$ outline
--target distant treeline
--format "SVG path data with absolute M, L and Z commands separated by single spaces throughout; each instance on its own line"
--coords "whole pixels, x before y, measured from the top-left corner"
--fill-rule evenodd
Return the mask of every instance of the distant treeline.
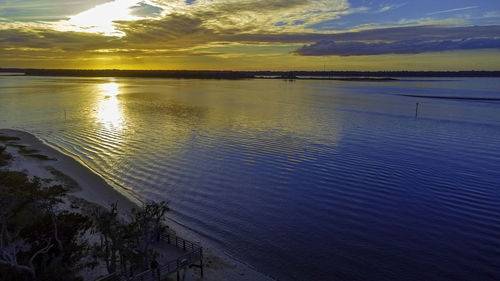
M 246 79 L 266 77 L 269 78 L 288 78 L 299 79 L 305 77 L 398 77 L 500 77 L 500 71 L 219 71 L 201 70 L 197 71 L 185 70 L 87 70 L 65 69 L 30 69 L 8 68 L 0 68 L 0 72 L 17 73 L 23 73 L 28 76 L 64 76 L 87 77 L 139 77 L 162 78 L 185 78 L 208 79 Z
M 311 77 L 500 77 L 500 71 L 296 71 L 286 72 L 264 71 L 253 73 L 257 76 L 271 76 L 275 75 L 284 76 L 292 74 L 293 76 L 304 77 L 302 76 Z
M 60 76 L 83 77 L 139 77 L 162 78 L 182 78 L 205 79 L 239 79 L 254 78 L 254 74 L 249 72 L 227 71 L 188 71 L 180 70 L 182 71 L 172 70 L 87 70 L 65 69 L 0 69 L 0 72 L 19 73 L 23 73 L 28 76 Z

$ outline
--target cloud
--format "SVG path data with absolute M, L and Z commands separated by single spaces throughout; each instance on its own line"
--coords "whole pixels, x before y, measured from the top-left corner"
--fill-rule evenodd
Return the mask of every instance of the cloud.
M 115 21 L 117 31 L 127 35 L 123 38 L 129 44 L 139 44 L 146 48 L 152 45 L 161 44 L 165 47 L 189 47 L 216 42 L 239 42 L 240 39 L 247 42 L 267 42 L 266 38 L 269 38 L 270 42 L 282 41 L 281 35 L 286 33 L 295 34 L 300 31 L 307 32 L 304 28 L 307 22 L 317 21 L 325 17 L 334 17 L 341 13 L 345 13 L 348 5 L 345 0 L 312 1 L 308 0 L 230 0 L 208 1 L 200 0 L 191 2 L 188 6 L 184 0 L 182 2 L 174 1 L 152 1 L 151 3 L 161 8 L 164 12 L 162 18 L 156 19 L 146 19 L 131 21 Z M 312 42 L 313 40 L 300 41 L 303 42 Z
M 68 18 L 70 16 L 91 8 L 96 5 L 110 1 L 108 0 L 55 0 L 51 1 L 47 0 L 32 0 L 28 1 L 22 0 L 0 0 L 0 17 L 7 19 L 21 21 L 50 20 L 59 20 Z
M 103 48 L 108 48 L 121 45 L 117 38 L 113 37 L 108 37 L 97 34 L 74 32 L 64 32 L 46 29 L 40 30 L 18 29 L 7 29 L 3 30 L 0 30 L 0 48 L 27 48 L 32 50 L 39 49 L 50 49 L 57 52 L 64 51 L 68 52 L 72 51 L 93 50 Z
M 121 37 L 82 32 L 57 31 L 43 25 L 36 26 L 35 28 L 24 25 L 13 25 L 6 29 L 0 29 L 0 48 L 17 48 L 44 49 L 51 48 L 56 52 L 93 52 L 101 50 L 117 50 L 121 49 L 142 50 L 147 53 L 153 50 L 161 50 L 165 53 L 185 52 L 190 49 L 207 46 L 215 46 L 233 43 L 242 44 L 268 44 L 272 45 L 307 44 L 295 52 L 300 55 L 354 55 L 384 53 L 413 53 L 465 49 L 493 48 L 489 45 L 479 46 L 480 41 L 463 41 L 470 39 L 496 39 L 500 33 L 500 25 L 459 27 L 420 26 L 384 28 L 347 32 L 335 33 L 300 32 L 280 32 L 255 30 L 251 27 L 232 27 L 218 28 L 207 25 L 203 19 L 196 16 L 184 14 L 170 14 L 160 20 L 151 19 L 117 22 L 119 29 L 126 35 Z M 445 42 L 447 47 L 437 47 L 435 42 Z
M 345 56 L 379 55 L 384 54 L 414 54 L 432 52 L 439 52 L 461 50 L 494 49 L 500 49 L 500 39 L 490 38 L 479 38 L 475 39 L 454 40 L 432 41 L 421 41 L 415 40 L 397 41 L 388 43 L 384 43 L 348 42 L 336 42 L 328 40 L 323 40 L 313 44 L 305 46 L 295 51 L 296 54 L 307 56 L 326 56 L 330 55 Z
M 245 25 L 222 24 L 222 11 L 210 12 L 203 10 L 196 13 L 172 13 L 165 16 L 161 20 L 152 19 L 118 22 L 117 29 L 126 34 L 124 38 L 128 44 L 136 43 L 144 45 L 145 49 L 149 45 L 161 44 L 166 47 L 182 46 L 187 47 L 197 46 L 209 43 L 220 42 L 255 44 L 265 43 L 284 44 L 296 43 L 300 44 L 316 42 L 321 40 L 342 41 L 398 41 L 417 40 L 422 41 L 445 40 L 458 40 L 470 38 L 493 38 L 500 34 L 500 25 L 452 27 L 427 25 L 422 26 L 389 27 L 343 32 L 316 32 L 308 29 L 288 30 L 262 29 L 262 25 L 249 24 Z M 219 21 L 214 25 L 211 18 L 215 18 Z M 280 21 L 277 28 L 281 28 L 284 23 Z
M 267 33 L 263 32 L 254 34 L 234 34 L 226 39 L 229 40 L 236 40 L 242 42 L 296 43 L 302 43 L 315 42 L 325 40 L 340 42 L 357 41 L 365 42 L 370 41 L 380 42 L 405 41 L 413 40 L 418 41 L 457 40 L 472 38 L 494 38 L 499 36 L 500 32 L 500 25 L 493 25 L 489 26 L 446 27 L 436 26 L 414 26 L 400 27 L 378 28 L 356 31 L 332 33 L 303 32 L 291 33 Z
M 165 20 L 174 15 L 180 15 L 188 17 L 195 17 L 203 21 L 204 27 L 211 29 L 227 29 L 232 28 L 250 30 L 296 30 L 308 24 L 315 23 L 320 21 L 334 19 L 341 15 L 349 12 L 349 4 L 347 0 L 325 0 L 321 1 L 313 0 L 199 0 L 188 3 L 184 0 L 152 0 L 151 3 L 163 9 Z M 287 24 L 279 25 L 274 25 L 279 22 Z
M 326 56 L 330 55 L 345 56 L 375 55 L 384 54 L 412 54 L 432 52 L 438 52 L 458 50 L 493 49 L 500 48 L 499 43 L 500 25 L 488 26 L 449 27 L 429 26 L 420 26 L 400 27 L 373 29 L 356 32 L 347 32 L 336 34 L 325 35 L 315 43 L 303 46 L 294 52 L 299 55 L 308 56 Z
M 455 12 L 467 10 L 479 8 L 479 6 L 468 6 L 470 7 L 466 7 L 460 8 L 452 9 L 440 11 L 429 13 L 426 15 L 435 15 L 439 14 Z
M 143 1 L 130 8 L 132 16 L 144 17 L 148 17 L 155 16 L 161 14 L 162 10 L 161 8 L 147 4 L 147 3 Z
M 195 49 L 207 47 L 211 48 L 229 44 L 238 44 L 250 46 L 265 44 L 276 46 L 292 46 L 285 53 L 304 44 L 306 45 L 294 52 L 299 55 L 308 56 L 337 55 L 341 56 L 370 55 L 391 53 L 406 54 L 467 49 L 480 49 L 495 48 L 500 31 L 500 25 L 451 27 L 445 26 L 420 25 L 412 26 L 376 28 L 343 32 L 320 31 L 306 28 L 308 24 L 349 13 L 353 10 L 345 0 L 328 0 L 322 1 L 300 0 L 199 0 L 188 3 L 184 0 L 146 0 L 142 1 L 126 0 L 116 0 L 94 8 L 94 10 L 109 6 L 114 3 L 130 3 L 124 6 L 124 10 L 129 11 L 129 4 L 142 15 L 153 16 L 131 20 L 112 20 L 113 27 L 121 34 L 113 37 L 109 34 L 88 32 L 83 28 L 71 31 L 58 29 L 57 23 L 5 23 L 0 28 L 0 50 L 7 50 L 13 54 L 16 48 L 20 54 L 27 55 L 31 52 L 35 55 L 41 52 L 51 55 L 72 57 L 90 55 L 112 56 L 124 55 L 137 56 L 213 55 L 222 55 L 211 50 L 200 52 Z

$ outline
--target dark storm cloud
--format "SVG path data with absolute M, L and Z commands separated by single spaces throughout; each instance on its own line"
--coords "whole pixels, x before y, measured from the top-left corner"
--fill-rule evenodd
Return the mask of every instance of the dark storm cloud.
M 500 25 L 492 25 L 490 26 L 447 27 L 431 26 L 419 26 L 399 27 L 381 28 L 358 31 L 346 32 L 329 34 L 321 33 L 291 33 L 269 34 L 264 33 L 256 34 L 239 34 L 233 35 L 241 41 L 254 42 L 298 43 L 312 42 L 324 40 L 337 41 L 405 41 L 410 40 L 421 41 L 444 40 L 452 40 L 472 38 L 494 38 L 500 36 Z
M 295 53 L 305 56 L 325 56 L 329 55 L 348 56 L 374 55 L 389 54 L 414 54 L 430 52 L 438 52 L 460 50 L 495 49 L 500 49 L 500 39 L 484 38 L 476 39 L 453 40 L 435 41 L 420 41 L 416 40 L 398 41 L 387 43 L 344 42 L 336 42 L 328 40 L 323 40 L 313 44 L 305 46 L 297 50 Z

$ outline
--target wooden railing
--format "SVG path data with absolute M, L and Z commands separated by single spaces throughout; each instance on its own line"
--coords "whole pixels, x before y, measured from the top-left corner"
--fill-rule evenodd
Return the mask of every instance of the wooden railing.
M 170 261 L 156 269 L 150 269 L 134 276 L 128 280 L 135 281 L 159 281 L 171 274 L 177 271 L 177 278 L 179 281 L 179 271 L 201 260 L 203 256 L 202 249 L 201 247 L 197 249 L 189 252 L 181 256 L 175 260 Z
M 184 250 L 186 254 L 180 255 L 177 259 L 169 261 L 164 264 L 160 264 L 158 268 L 154 269 L 149 269 L 133 276 L 127 276 L 118 272 L 113 273 L 97 279 L 96 281 L 159 281 L 171 274 L 177 271 L 177 280 L 179 280 L 179 271 L 200 261 L 200 268 L 201 276 L 203 276 L 203 248 L 198 244 L 184 239 L 171 232 L 166 232 L 161 235 L 161 241 L 168 243 Z
M 169 244 L 175 245 L 176 247 L 181 248 L 185 251 L 187 250 L 194 251 L 198 248 L 202 248 L 199 244 L 186 240 L 178 236 L 174 233 L 168 231 L 161 234 L 161 240 L 168 243 Z

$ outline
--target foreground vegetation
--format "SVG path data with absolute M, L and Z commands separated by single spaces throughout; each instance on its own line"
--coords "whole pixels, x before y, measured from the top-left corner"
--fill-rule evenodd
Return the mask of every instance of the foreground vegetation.
M 157 203 L 152 202 L 132 210 L 129 218 L 118 215 L 116 203 L 109 209 L 97 206 L 85 211 L 81 209 L 77 212 L 70 211 L 67 205 L 67 191 L 62 185 L 52 184 L 51 180 L 30 177 L 23 173 L 5 169 L 12 157 L 5 151 L 5 147 L 0 146 L 0 280 L 10 281 L 19 280 L 62 281 L 83 280 L 79 273 L 86 268 L 91 268 L 104 264 L 108 273 L 117 271 L 128 272 L 139 272 L 147 269 L 154 260 L 157 254 L 151 247 L 152 241 L 158 239 L 163 228 L 163 219 L 168 208 L 165 202 Z

